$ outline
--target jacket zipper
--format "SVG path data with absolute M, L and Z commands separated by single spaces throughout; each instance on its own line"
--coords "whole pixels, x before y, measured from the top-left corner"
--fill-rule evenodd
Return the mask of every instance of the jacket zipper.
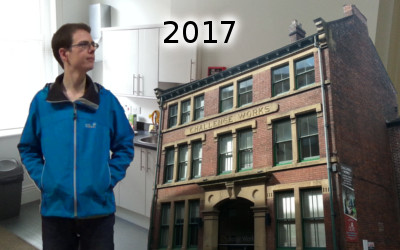
M 74 194 L 74 217 L 77 217 L 77 197 L 76 178 L 76 172 L 77 168 L 76 164 L 77 152 L 77 112 L 76 105 L 77 104 L 73 103 L 74 115 L 73 114 L 74 128 L 74 154 L 73 165 L 74 163 L 73 170 L 73 176 Z

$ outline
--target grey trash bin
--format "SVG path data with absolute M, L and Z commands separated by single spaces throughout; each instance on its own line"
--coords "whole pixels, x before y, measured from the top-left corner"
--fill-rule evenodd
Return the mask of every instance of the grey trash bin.
M 19 215 L 21 203 L 22 183 L 24 171 L 22 166 L 17 160 L 13 159 L 6 159 L 4 160 L 0 160 L 0 220 L 10 218 Z

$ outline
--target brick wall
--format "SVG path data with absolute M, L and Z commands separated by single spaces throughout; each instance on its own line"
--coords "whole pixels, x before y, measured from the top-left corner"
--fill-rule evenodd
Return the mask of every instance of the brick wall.
M 400 127 L 398 124 L 389 128 L 388 127 L 389 133 L 392 156 L 394 164 L 395 170 L 396 186 L 397 192 L 397 196 L 400 203 Z
M 339 162 L 353 167 L 353 179 L 358 217 L 359 238 L 375 242 L 376 249 L 400 249 L 400 227 L 397 203 L 392 201 L 395 194 L 393 173 L 393 164 L 390 153 L 388 132 L 386 128 L 386 121 L 395 118 L 396 95 L 389 78 L 369 37 L 366 25 L 355 16 L 350 16 L 338 22 L 329 23 L 328 27 L 330 36 L 328 42 L 329 51 L 330 77 L 331 85 L 330 106 L 333 112 L 329 115 L 334 122 L 335 146 Z M 340 220 L 338 226 L 344 232 L 343 220 Z M 351 248 L 342 238 L 341 242 L 348 248 Z M 362 246 L 360 241 L 358 247 Z

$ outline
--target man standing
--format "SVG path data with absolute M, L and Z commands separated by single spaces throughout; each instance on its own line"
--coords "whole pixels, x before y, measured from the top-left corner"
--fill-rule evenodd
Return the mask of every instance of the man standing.
M 42 195 L 41 204 L 43 249 L 69 249 L 114 249 L 113 235 L 115 204 L 113 189 L 118 182 L 123 179 L 134 154 L 133 143 L 134 134 L 121 105 L 112 93 L 93 81 L 86 73 L 94 67 L 95 51 L 99 45 L 92 40 L 89 25 L 80 24 L 64 24 L 52 37 L 52 47 L 54 56 L 65 72 L 57 77 L 54 83 L 48 84 L 36 94 L 31 104 L 28 117 L 18 147 L 22 161 L 33 180 L 40 190 Z

